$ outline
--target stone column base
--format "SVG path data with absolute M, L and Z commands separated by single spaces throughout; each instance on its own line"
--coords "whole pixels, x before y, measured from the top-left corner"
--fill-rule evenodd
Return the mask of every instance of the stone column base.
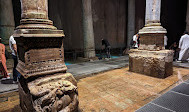
M 72 112 L 77 111 L 78 105 L 78 98 L 77 83 L 74 77 L 69 73 L 58 73 L 56 74 L 38 78 L 32 79 L 34 78 L 28 79 L 24 79 L 24 77 L 21 77 L 20 81 L 19 79 L 19 87 L 20 105 L 23 112 L 60 112 L 58 111 L 65 112 Z
M 172 60 L 173 62 L 173 51 L 169 50 L 152 51 L 144 50 L 133 49 L 129 51 L 129 71 L 143 74 L 154 77 L 161 78 L 165 78 L 171 75 L 172 75 L 173 71 Z

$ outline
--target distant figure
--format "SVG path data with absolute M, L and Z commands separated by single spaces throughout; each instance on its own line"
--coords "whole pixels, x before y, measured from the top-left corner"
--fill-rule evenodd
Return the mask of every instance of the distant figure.
M 164 37 L 164 46 L 166 49 L 168 39 L 166 35 Z
M 185 31 L 183 36 L 180 38 L 179 45 L 180 50 L 179 57 L 179 61 L 186 61 L 189 57 L 189 36 L 187 31 Z
M 174 56 L 173 60 L 175 61 L 176 60 L 177 61 L 179 57 L 179 52 L 180 48 L 179 50 L 177 43 L 175 41 L 169 48 L 169 49 L 174 51 Z
M 6 63 L 5 50 L 5 45 L 1 43 L 1 37 L 0 39 L 0 69 L 1 75 L 3 75 L 2 81 L 3 80 L 10 79 L 10 76 L 8 75 L 7 66 L 6 68 Z
M 132 39 L 133 44 L 132 42 L 132 48 L 137 49 L 138 48 L 140 43 L 139 39 L 140 37 L 138 33 L 137 34 L 133 36 L 133 41 Z
M 102 46 L 105 46 L 105 50 L 107 57 L 107 58 L 111 58 L 110 51 L 111 47 L 109 43 L 106 39 L 102 39 Z
M 9 45 L 10 49 L 12 52 L 12 57 L 14 61 L 13 74 L 13 83 L 17 83 L 18 82 L 18 78 L 20 74 L 19 73 L 16 69 L 16 67 L 18 63 L 17 54 L 17 50 L 16 41 L 15 41 L 13 36 L 10 36 L 9 41 Z

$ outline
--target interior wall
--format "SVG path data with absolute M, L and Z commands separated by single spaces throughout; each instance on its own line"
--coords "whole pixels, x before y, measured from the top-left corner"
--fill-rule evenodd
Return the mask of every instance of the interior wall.
M 125 0 L 92 0 L 92 7 L 94 31 L 95 45 L 96 49 L 101 49 L 101 39 L 104 38 L 108 39 L 112 47 L 112 48 L 116 48 L 125 47 L 126 45 L 126 37 L 127 11 L 127 1 Z M 49 19 L 53 21 L 54 25 L 55 26 L 59 29 L 60 29 L 64 30 L 65 35 L 64 42 L 64 46 L 65 50 L 83 50 L 83 43 L 82 22 L 82 0 L 48 0 L 49 15 Z M 21 14 L 21 7 L 20 0 L 11 0 L 13 1 L 15 20 L 16 27 L 20 24 Z
M 101 39 L 104 38 L 108 40 L 111 45 L 112 48 L 116 48 L 125 47 L 126 45 L 126 20 L 127 22 L 126 15 L 126 11 L 127 7 L 126 0 L 92 0 L 93 21 L 94 29 L 95 45 L 96 49 L 101 49 Z
M 183 34 L 184 30 L 185 32 L 186 24 L 186 16 L 187 4 L 187 0 L 177 1 L 179 0 L 162 0 L 161 7 L 161 23 L 163 27 L 167 29 L 168 44 L 168 48 L 172 43 L 177 42 L 179 42 L 180 38 Z
M 15 27 L 20 25 L 21 15 L 21 5 L 20 0 L 12 0 L 13 5 L 14 17 L 15 23 Z
M 49 8 L 49 18 L 53 21 L 55 26 L 59 29 L 63 29 L 65 34 L 64 43 L 64 49 L 67 50 L 83 50 L 83 41 L 82 24 L 82 15 L 81 0 L 49 0 L 49 4 L 48 2 Z

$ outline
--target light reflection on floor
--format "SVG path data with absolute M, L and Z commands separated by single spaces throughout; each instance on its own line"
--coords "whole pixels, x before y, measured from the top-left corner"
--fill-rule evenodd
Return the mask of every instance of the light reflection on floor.
M 184 82 L 181 74 L 179 70 L 177 71 L 178 81 L 177 85 L 182 84 L 180 83 Z
M 74 63 L 66 62 L 65 63 L 66 65 L 70 65 Z

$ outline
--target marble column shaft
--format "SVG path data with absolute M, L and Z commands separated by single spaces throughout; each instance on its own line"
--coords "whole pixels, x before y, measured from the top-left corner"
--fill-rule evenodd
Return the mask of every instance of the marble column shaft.
M 140 37 L 143 37 L 141 38 L 140 39 L 140 45 L 139 49 L 152 50 L 160 50 L 165 49 L 164 46 L 164 36 L 167 32 L 166 29 L 163 28 L 160 23 L 161 0 L 146 0 L 146 4 L 145 27 L 140 30 L 139 31 Z
M 91 0 L 82 0 L 83 16 L 83 27 L 84 43 L 84 57 L 87 58 L 91 58 L 95 57 L 95 50 L 94 35 L 93 26 L 92 13 Z
M 35 0 L 31 1 L 21 0 L 22 2 L 21 1 L 22 5 L 21 4 L 22 8 L 22 16 L 21 14 L 22 19 L 34 18 L 39 19 L 48 19 L 48 11 L 47 0 Z
M 127 41 L 127 48 L 129 48 L 130 44 L 130 42 L 132 39 L 135 33 L 135 0 L 128 0 L 128 26 L 127 24 L 128 28 Z
M 151 22 L 160 22 L 160 16 L 161 4 L 161 0 L 146 0 L 146 10 L 145 23 L 147 24 Z
M 7 45 L 8 45 L 9 41 L 9 37 L 13 34 L 15 26 L 14 17 L 13 11 L 12 0 L 0 0 L 0 35 L 2 39 L 2 43 L 3 43 Z

